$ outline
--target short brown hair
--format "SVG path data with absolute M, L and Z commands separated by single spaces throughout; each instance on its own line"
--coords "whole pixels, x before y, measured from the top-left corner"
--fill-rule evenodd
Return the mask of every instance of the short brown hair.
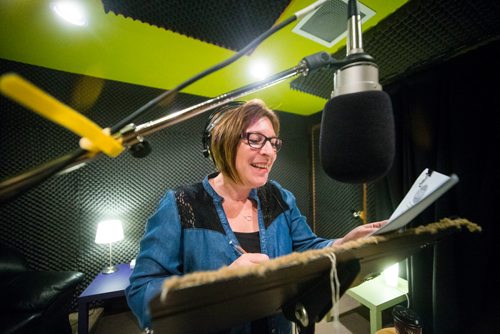
M 217 170 L 237 183 L 241 183 L 241 179 L 236 167 L 236 152 L 243 132 L 252 124 L 263 117 L 267 117 L 271 122 L 276 135 L 279 136 L 280 124 L 277 114 L 272 110 L 260 99 L 253 99 L 241 105 L 225 111 L 217 118 L 215 126 L 211 132 L 210 151 Z

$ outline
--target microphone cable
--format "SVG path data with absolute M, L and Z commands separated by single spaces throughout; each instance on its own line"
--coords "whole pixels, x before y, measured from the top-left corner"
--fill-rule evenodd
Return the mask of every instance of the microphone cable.
M 233 63 L 244 55 L 257 47 L 260 43 L 271 35 L 280 30 L 297 19 L 294 15 L 279 24 L 271 28 L 256 38 L 245 47 L 229 58 L 197 74 L 183 82 L 171 90 L 166 91 L 150 101 L 120 121 L 111 128 L 111 133 L 114 134 L 140 116 L 171 96 L 203 78 Z
M 197 74 L 183 82 L 174 88 L 163 93 L 147 103 L 119 122 L 111 128 L 111 134 L 115 133 L 130 123 L 135 119 L 172 95 L 178 92 L 210 74 L 224 68 L 233 63 L 241 57 L 254 49 L 267 38 L 298 19 L 303 17 L 312 11 L 318 8 L 329 0 L 320 0 L 303 9 L 276 25 L 270 28 L 253 40 L 245 47 L 229 58 Z
M 245 47 L 229 58 L 188 79 L 170 90 L 166 91 L 136 110 L 131 114 L 121 120 L 110 128 L 110 135 L 115 134 L 131 123 L 135 119 L 142 115 L 163 101 L 185 88 L 210 74 L 223 68 L 233 63 L 247 53 L 256 48 L 259 44 L 270 36 L 324 4 L 327 0 L 319 0 L 298 12 L 276 25 L 270 28 L 253 40 Z M 63 170 L 86 155 L 89 151 L 79 148 L 72 152 L 44 164 L 28 171 L 7 179 L 0 182 L 0 202 L 3 202 L 38 184 Z

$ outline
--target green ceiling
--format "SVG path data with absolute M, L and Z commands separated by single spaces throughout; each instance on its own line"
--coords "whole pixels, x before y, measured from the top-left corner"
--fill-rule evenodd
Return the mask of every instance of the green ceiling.
M 81 27 L 68 24 L 57 18 L 50 8 L 50 0 L 0 0 L 0 58 L 75 73 L 162 89 L 170 89 L 194 75 L 232 56 L 235 52 L 112 13 L 105 14 L 101 0 L 80 1 L 85 5 L 89 18 L 87 26 Z M 305 56 L 321 51 L 333 53 L 345 44 L 345 40 L 329 49 L 317 43 L 291 32 L 294 23 L 264 41 L 249 57 L 244 57 L 226 68 L 207 77 L 185 89 L 185 93 L 209 97 L 214 97 L 256 81 L 247 74 L 248 63 L 261 58 L 271 62 L 273 74 L 294 66 Z M 291 90 L 288 81 L 254 94 L 266 101 L 272 108 L 298 114 L 307 115 L 321 111 L 326 100 L 311 95 Z M 361 2 L 377 14 L 362 26 L 364 31 L 375 25 L 404 4 L 408 0 L 366 0 Z M 293 0 L 281 17 L 284 19 L 313 2 L 309 0 Z

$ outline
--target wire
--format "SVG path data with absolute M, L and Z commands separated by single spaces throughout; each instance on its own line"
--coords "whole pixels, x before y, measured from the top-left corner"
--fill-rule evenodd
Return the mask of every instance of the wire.
M 76 150 L 33 169 L 10 178 L 0 183 L 0 202 L 10 199 L 31 187 L 40 183 L 44 180 L 60 171 L 87 153 L 88 152 L 82 149 L 78 149 Z
M 293 15 L 277 25 L 272 27 L 257 37 L 245 47 L 229 58 L 188 79 L 174 88 L 161 94 L 138 109 L 120 121 L 111 128 L 112 135 L 121 129 L 143 114 L 151 109 L 159 103 L 206 76 L 231 64 L 240 58 L 248 52 L 254 49 L 264 40 L 271 35 L 280 30 L 297 19 L 297 16 Z
M 276 25 L 272 27 L 260 35 L 233 56 L 188 79 L 174 88 L 161 94 L 138 109 L 114 125 L 110 130 L 111 134 L 115 134 L 134 120 L 160 103 L 185 88 L 208 75 L 233 63 L 244 55 L 257 47 L 260 43 L 271 35 L 313 10 L 322 5 L 326 1 L 322 0 L 316 2 L 304 9 L 298 12 Z M 86 150 L 79 149 L 75 151 L 36 168 L 13 177 L 4 181 L 0 182 L 0 202 L 11 198 L 25 190 L 38 184 L 53 175 L 61 171 L 67 166 L 71 164 L 88 153 Z
M 190 78 L 177 86 L 173 89 L 165 92 L 147 103 L 120 121 L 110 129 L 112 134 L 120 130 L 138 117 L 151 109 L 159 103 L 165 100 L 169 97 L 210 74 L 231 64 L 256 47 L 264 40 L 268 37 L 296 20 L 297 16 L 294 15 L 266 31 L 251 42 L 245 47 L 231 57 Z M 73 152 L 49 162 L 43 165 L 13 177 L 0 183 L 0 202 L 10 199 L 25 190 L 40 183 L 51 176 L 59 172 L 87 153 L 87 151 L 82 149 L 78 149 Z

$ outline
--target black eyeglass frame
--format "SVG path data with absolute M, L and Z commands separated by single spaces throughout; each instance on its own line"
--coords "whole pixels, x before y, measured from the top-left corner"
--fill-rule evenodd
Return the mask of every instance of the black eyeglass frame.
M 275 151 L 275 152 L 279 152 L 282 147 L 283 143 L 283 140 L 275 136 L 271 137 L 268 137 L 258 132 L 245 132 L 241 134 L 241 139 L 244 139 L 249 146 L 255 149 L 262 149 L 265 145 L 267 141 L 269 141 L 272 147 Z M 250 135 L 257 135 L 265 139 L 260 143 L 254 143 L 256 142 L 250 140 Z M 274 144 L 273 142 L 274 139 Z

